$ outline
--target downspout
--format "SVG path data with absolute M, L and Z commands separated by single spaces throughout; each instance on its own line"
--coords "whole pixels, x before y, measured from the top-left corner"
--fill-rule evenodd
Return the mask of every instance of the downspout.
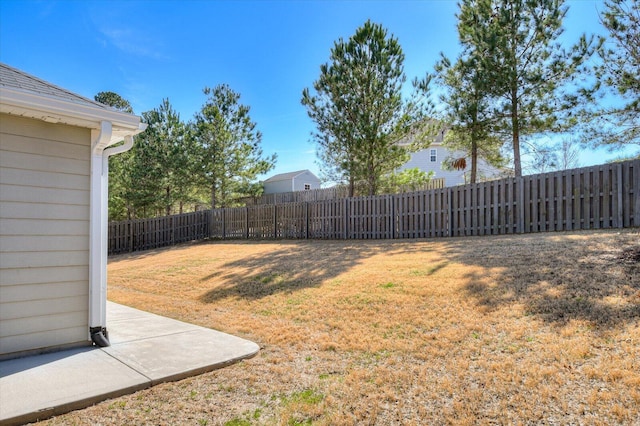
M 100 347 L 110 346 L 106 325 L 106 286 L 108 239 L 108 160 L 109 156 L 128 151 L 133 145 L 133 135 L 124 136 L 125 144 L 112 148 L 107 148 L 119 140 L 112 140 L 112 124 L 107 121 L 102 121 L 99 130 L 92 130 L 90 216 L 90 262 L 89 266 L 90 282 L 89 305 L 89 337 L 94 344 Z

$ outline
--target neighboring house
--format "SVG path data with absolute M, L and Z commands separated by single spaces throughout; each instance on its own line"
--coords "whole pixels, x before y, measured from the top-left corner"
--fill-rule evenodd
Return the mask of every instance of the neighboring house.
M 319 189 L 321 184 L 320 180 L 313 173 L 308 170 L 303 170 L 275 175 L 267 179 L 263 182 L 264 188 L 264 194 L 269 194 Z
M 51 84 L 4 64 L 0 64 L 0 359 L 42 351 L 94 343 L 101 346 L 109 345 L 106 330 L 106 294 L 108 157 L 125 151 L 133 145 L 133 136 L 146 128 L 138 116 L 120 112 Z M 111 146 L 124 140 L 124 145 Z
M 444 130 L 435 139 L 427 149 L 422 150 L 412 153 L 409 161 L 399 169 L 401 170 L 415 168 L 428 172 L 434 172 L 433 178 L 445 178 L 445 187 L 464 184 L 469 182 L 471 170 L 471 158 L 459 151 L 452 151 L 443 145 Z M 477 176 L 478 180 L 487 180 L 493 178 L 497 178 L 503 175 L 502 171 L 488 164 L 485 160 L 478 159 L 478 172 Z M 443 162 L 453 159 L 464 158 L 466 159 L 466 167 L 462 170 L 450 170 L 443 166 Z

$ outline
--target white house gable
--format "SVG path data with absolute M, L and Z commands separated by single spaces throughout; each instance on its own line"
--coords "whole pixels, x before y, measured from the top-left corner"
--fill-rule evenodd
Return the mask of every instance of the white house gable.
M 283 193 L 290 192 L 302 191 L 306 190 L 319 189 L 321 182 L 313 173 L 308 170 L 303 170 L 292 172 L 274 175 L 263 182 L 265 194 Z

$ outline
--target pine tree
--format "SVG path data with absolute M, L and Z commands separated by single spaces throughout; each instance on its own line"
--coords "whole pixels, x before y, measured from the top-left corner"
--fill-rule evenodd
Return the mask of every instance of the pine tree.
M 142 113 L 142 119 L 147 125 L 147 129 L 135 138 L 134 145 L 131 150 L 109 159 L 109 215 L 112 220 L 131 219 L 174 213 L 176 207 L 181 210 L 185 203 L 194 201 L 195 182 L 192 176 L 195 166 L 195 150 L 190 146 L 191 140 L 186 137 L 186 128 L 179 115 L 172 107 L 168 99 L 164 99 L 159 107 L 147 112 Z M 130 103 L 114 92 L 101 92 L 95 96 L 95 100 L 124 112 L 133 113 Z
M 568 9 L 562 0 L 465 0 L 462 5 L 470 10 L 461 21 L 465 38 L 479 54 L 479 66 L 490 85 L 487 89 L 491 92 L 494 104 L 497 129 L 508 135 L 513 151 L 514 168 L 516 176 L 522 176 L 521 144 L 523 139 L 544 133 L 565 131 L 576 124 L 573 113 L 578 104 L 579 87 L 576 77 L 587 72 L 586 62 L 593 52 L 593 40 L 582 36 L 579 42 L 570 49 L 565 49 L 558 39 L 563 32 L 562 23 Z
M 154 204 L 157 210 L 162 210 L 167 215 L 174 213 L 175 207 L 193 201 L 191 196 L 195 182 L 192 176 L 195 170 L 195 154 L 191 141 L 187 136 L 185 124 L 180 120 L 180 116 L 173 108 L 168 99 L 164 99 L 159 107 L 143 114 L 144 120 L 148 126 L 138 142 L 138 147 L 145 147 L 144 153 L 149 157 L 140 163 L 146 180 L 151 180 L 148 184 L 156 191 Z
M 341 38 L 335 42 L 330 54 L 330 61 L 320 66 L 320 77 L 314 83 L 315 95 L 308 88 L 304 89 L 301 103 L 307 108 L 308 115 L 316 123 L 316 130 L 313 136 L 324 176 L 349 183 L 349 195 L 354 195 L 357 182 L 364 182 L 368 194 L 376 194 L 384 176 L 394 171 L 408 160 L 408 148 L 397 143 L 411 131 L 415 123 L 421 123 L 420 103 L 403 101 L 401 90 L 406 79 L 403 67 L 404 55 L 397 39 L 391 35 L 380 25 L 367 21 L 347 42 Z
M 109 106 L 119 111 L 128 113 L 133 114 L 133 109 L 129 101 L 123 98 L 118 94 L 114 92 L 108 91 L 100 92 L 94 96 L 94 100 L 101 103 Z
M 631 144 L 640 144 L 640 0 L 607 0 L 605 4 L 605 9 L 601 15 L 601 22 L 608 31 L 607 37 L 597 51 L 601 61 L 595 68 L 595 74 L 599 84 L 606 94 L 613 94 L 618 100 L 614 105 L 599 108 L 589 114 L 592 120 L 585 136 L 591 145 L 617 148 Z
M 259 175 L 266 173 L 274 167 L 277 155 L 264 156 L 260 145 L 262 136 L 249 116 L 250 108 L 239 103 L 240 95 L 226 85 L 219 85 L 212 89 L 205 88 L 203 93 L 209 97 L 195 118 L 192 136 L 198 148 L 199 162 L 199 180 L 210 188 L 211 209 L 230 206 L 241 198 L 255 194 L 255 184 L 251 182 Z
M 502 141 L 494 134 L 494 124 L 495 120 L 492 113 L 490 96 L 486 90 L 487 85 L 483 78 L 483 74 L 479 72 L 476 59 L 472 53 L 467 52 L 452 65 L 447 58 L 443 58 L 436 66 L 437 79 L 446 91 L 440 96 L 445 108 L 446 135 L 443 143 L 452 151 L 463 153 L 471 159 L 471 166 L 469 182 L 476 183 L 478 176 L 478 164 L 480 159 L 484 159 L 487 163 L 495 167 L 501 167 L 505 164 L 501 153 Z M 457 157 L 449 160 L 456 161 Z

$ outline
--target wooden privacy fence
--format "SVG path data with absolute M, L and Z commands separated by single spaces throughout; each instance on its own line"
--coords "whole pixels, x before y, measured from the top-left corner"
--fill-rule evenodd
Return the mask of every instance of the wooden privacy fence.
M 162 217 L 115 222 L 108 223 L 108 253 L 113 254 L 158 248 L 184 242 L 209 238 L 210 232 L 209 228 L 211 212 L 210 210 Z
M 317 201 L 333 199 L 344 198 L 348 196 L 348 188 L 345 186 L 336 186 L 329 188 L 314 189 L 310 190 L 290 192 L 270 194 L 264 194 L 258 197 L 248 197 L 242 201 L 248 206 L 255 205 L 276 204 Z
M 489 235 L 585 229 L 616 228 L 640 226 L 640 160 L 626 162 L 499 180 L 426 191 L 371 197 L 361 197 L 277 205 L 267 205 L 215 210 L 212 215 L 211 236 L 217 238 L 296 238 L 363 239 L 414 238 L 475 235 Z
M 256 205 L 294 203 L 320 201 L 340 199 L 348 197 L 349 190 L 347 186 L 335 186 L 335 187 L 273 194 L 265 194 L 258 197 L 250 197 L 243 200 L 247 206 Z M 444 178 L 435 178 L 430 180 L 419 188 L 412 191 L 407 187 L 402 187 L 399 192 L 412 192 L 416 190 L 427 190 L 443 188 L 445 182 Z
M 388 239 L 490 235 L 587 229 L 640 227 L 640 160 L 625 162 L 472 184 L 400 194 L 369 197 L 362 197 L 221 209 L 202 212 L 193 229 L 199 229 L 200 233 L 191 237 L 184 236 L 182 241 L 208 237 L 227 239 L 239 238 L 270 239 L 276 238 L 315 239 Z M 131 249 L 136 250 L 172 244 L 160 237 L 173 235 L 155 221 L 168 220 L 169 217 L 148 220 L 155 225 L 142 225 L 143 220 L 126 230 L 131 233 L 127 241 L 143 241 L 147 244 Z M 120 232 L 120 224 L 110 224 L 110 254 L 112 239 L 118 239 L 116 232 Z M 144 231 L 154 235 L 144 237 Z

